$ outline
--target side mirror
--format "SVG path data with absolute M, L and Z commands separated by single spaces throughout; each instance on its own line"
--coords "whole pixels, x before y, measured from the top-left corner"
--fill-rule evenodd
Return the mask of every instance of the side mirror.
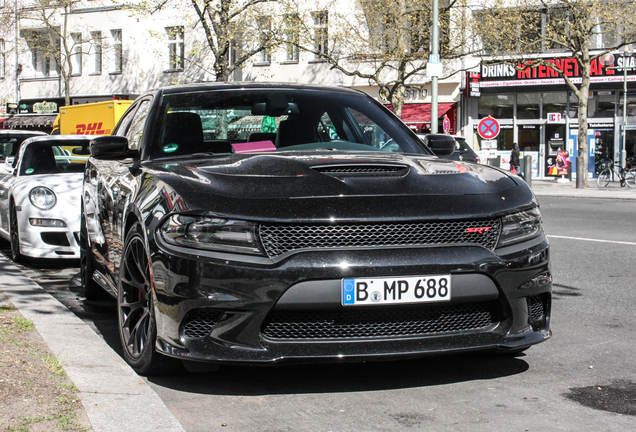
M 456 143 L 454 139 L 450 135 L 438 134 L 430 134 L 425 137 L 425 142 L 427 145 L 433 152 L 437 156 L 447 156 L 453 154 L 456 148 Z
M 121 160 L 134 157 L 138 155 L 138 150 L 130 150 L 128 147 L 128 140 L 126 137 L 109 135 L 107 136 L 103 136 L 97 137 L 90 142 L 90 156 L 96 159 L 107 160 Z

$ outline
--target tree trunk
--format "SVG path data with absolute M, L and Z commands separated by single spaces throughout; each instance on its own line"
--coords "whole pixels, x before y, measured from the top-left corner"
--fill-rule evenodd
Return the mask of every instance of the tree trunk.
M 590 85 L 590 68 L 589 55 L 587 60 L 578 66 L 581 68 L 582 82 L 577 95 L 578 99 L 578 123 L 579 127 L 578 134 L 578 155 L 583 158 L 583 165 L 585 174 L 582 182 L 577 182 L 577 184 L 581 184 L 583 188 L 588 187 L 588 162 L 589 158 L 588 147 L 588 138 L 587 134 L 588 124 L 587 118 L 588 100 Z
M 401 118 L 402 109 L 404 104 L 404 92 L 405 88 L 403 84 L 396 84 L 392 93 L 390 103 L 391 101 L 392 108 L 395 115 Z

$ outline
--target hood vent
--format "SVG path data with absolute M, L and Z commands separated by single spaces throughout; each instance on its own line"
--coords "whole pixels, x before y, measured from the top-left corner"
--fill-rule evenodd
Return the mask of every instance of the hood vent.
M 352 177 L 403 177 L 408 173 L 409 169 L 407 166 L 401 165 L 371 164 L 350 164 L 346 165 L 340 164 L 338 165 L 324 165 L 311 167 L 314 170 L 326 175 L 339 178 Z

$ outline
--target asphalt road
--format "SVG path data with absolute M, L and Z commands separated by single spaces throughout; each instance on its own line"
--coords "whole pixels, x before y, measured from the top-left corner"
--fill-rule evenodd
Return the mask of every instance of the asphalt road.
M 546 230 L 551 242 L 552 266 L 554 283 L 552 338 L 517 357 L 476 354 L 394 362 L 355 364 L 289 366 L 268 368 L 224 367 L 217 371 L 149 379 L 149 383 L 187 431 L 404 431 L 636 431 L 636 340 L 633 330 L 636 326 L 634 259 L 636 252 L 636 206 L 634 201 L 541 197 L 540 201 Z M 71 262 L 62 267 L 36 265 L 22 269 L 94 328 L 117 352 L 121 352 L 116 332 L 114 303 L 87 304 L 81 296 L 77 264 Z M 7 253 L 8 246 L 3 243 L 0 247 Z

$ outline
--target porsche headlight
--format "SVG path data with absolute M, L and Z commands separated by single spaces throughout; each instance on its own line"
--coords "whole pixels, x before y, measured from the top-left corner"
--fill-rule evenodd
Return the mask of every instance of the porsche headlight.
M 32 204 L 36 207 L 42 210 L 49 210 L 56 205 L 56 197 L 54 192 L 50 189 L 42 186 L 39 186 L 32 189 L 29 193 L 29 199 Z
M 170 244 L 191 248 L 223 252 L 257 255 L 264 255 L 259 245 L 256 230 L 256 224 L 250 222 L 220 218 L 177 215 L 173 215 L 160 227 L 160 233 L 163 239 Z
M 498 246 L 501 247 L 529 240 L 540 235 L 542 231 L 542 221 L 540 212 L 538 207 L 533 207 L 535 208 L 507 215 L 502 218 L 502 229 Z

